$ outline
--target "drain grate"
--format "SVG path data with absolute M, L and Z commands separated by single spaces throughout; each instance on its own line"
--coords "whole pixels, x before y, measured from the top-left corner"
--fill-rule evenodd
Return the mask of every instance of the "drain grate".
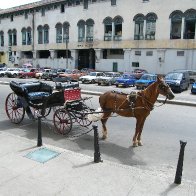
M 29 153 L 26 155 L 25 156 L 25 157 L 38 162 L 43 163 L 44 163 L 54 158 L 60 154 L 61 153 L 45 148 L 41 148 L 39 149 Z

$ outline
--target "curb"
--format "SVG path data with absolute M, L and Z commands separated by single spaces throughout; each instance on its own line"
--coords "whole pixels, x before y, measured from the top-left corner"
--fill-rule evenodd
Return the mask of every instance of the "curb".
M 167 102 L 165 103 L 170 104 L 181 105 L 185 106 L 189 106 L 196 107 L 196 102 L 187 101 L 181 100 L 167 100 Z M 84 94 L 91 95 L 99 96 L 103 94 L 102 92 L 92 91 L 82 90 L 80 91 Z M 162 98 L 158 98 L 157 101 L 161 103 L 162 103 L 166 100 Z M 5 85 L 9 85 L 9 82 L 4 82 L 0 81 L 0 84 Z

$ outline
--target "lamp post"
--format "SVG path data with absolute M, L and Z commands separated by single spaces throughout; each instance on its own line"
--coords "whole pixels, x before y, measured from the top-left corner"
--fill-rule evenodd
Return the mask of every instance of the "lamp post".
M 67 33 L 65 37 L 66 47 L 66 69 L 68 69 L 68 43 L 69 37 Z

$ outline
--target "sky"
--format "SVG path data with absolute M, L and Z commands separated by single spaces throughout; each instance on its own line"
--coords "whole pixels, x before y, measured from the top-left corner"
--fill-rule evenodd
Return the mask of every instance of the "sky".
M 30 3 L 40 1 L 38 0 L 2 0 L 0 5 L 0 9 L 5 9 L 13 7 L 22 5 Z

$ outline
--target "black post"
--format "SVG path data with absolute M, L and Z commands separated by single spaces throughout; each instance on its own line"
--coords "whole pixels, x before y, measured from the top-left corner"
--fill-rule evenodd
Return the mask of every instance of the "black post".
M 98 127 L 95 125 L 93 125 L 94 133 L 94 162 L 97 163 L 102 162 L 100 155 L 99 143 L 98 136 Z
M 188 143 L 186 142 L 185 142 L 181 140 L 180 141 L 180 150 L 178 162 L 177 166 L 175 179 L 174 183 L 177 184 L 181 184 L 182 175 L 183 167 L 184 152 L 186 144 Z
M 41 125 L 41 116 L 38 116 L 38 131 L 37 144 L 38 147 L 42 146 L 42 138 Z

